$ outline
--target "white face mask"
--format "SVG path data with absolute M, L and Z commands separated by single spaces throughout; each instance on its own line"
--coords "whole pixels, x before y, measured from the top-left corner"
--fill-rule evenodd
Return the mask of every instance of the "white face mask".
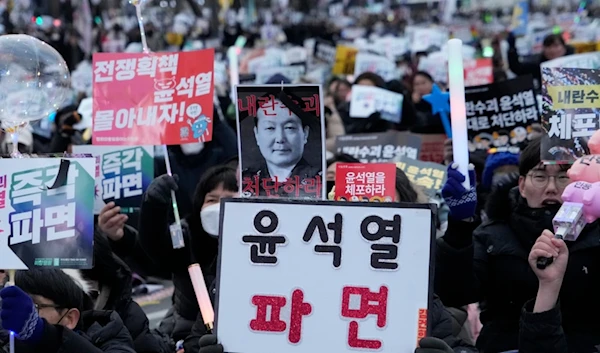
M 202 209 L 200 213 L 201 223 L 204 230 L 210 235 L 215 238 L 219 236 L 220 226 L 220 203 L 216 203 L 218 204 L 211 205 Z
M 184 155 L 194 155 L 199 153 L 203 150 L 204 146 L 204 142 L 198 142 L 196 143 L 182 144 L 180 146 Z

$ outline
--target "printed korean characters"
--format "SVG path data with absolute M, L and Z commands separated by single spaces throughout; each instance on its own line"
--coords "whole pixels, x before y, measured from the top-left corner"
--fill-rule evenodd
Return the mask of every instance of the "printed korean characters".
M 323 108 L 319 86 L 285 86 L 283 91 L 281 85 L 253 86 L 237 85 L 238 144 L 240 151 L 240 170 L 241 174 L 240 193 L 245 197 L 255 196 L 321 199 L 325 197 L 324 185 L 322 178 L 325 162 L 325 146 Z
M 123 213 L 133 213 L 139 211 L 142 195 L 154 177 L 154 146 L 148 146 L 100 146 L 84 145 L 73 147 L 74 153 L 87 153 L 96 157 L 97 166 L 96 181 L 96 197 L 94 210 L 95 214 L 99 214 L 103 207 L 111 201 L 120 206 Z
M 543 100 L 542 126 L 547 133 L 542 137 L 542 160 L 560 163 L 569 163 L 582 156 L 589 153 L 587 146 L 587 141 L 599 127 L 598 122 L 598 110 L 600 106 L 600 74 L 597 70 L 553 68 L 543 68 L 542 72 L 543 88 L 542 86 Z
M 0 210 L 0 233 L 5 242 L 0 244 L 0 268 L 25 269 L 35 267 L 92 268 L 92 256 L 93 230 L 94 158 L 63 159 L 53 158 L 33 158 L 28 160 L 18 159 L 0 159 L 1 170 L 11 171 L 0 177 L 0 190 L 4 188 L 4 203 Z
M 362 163 L 384 163 L 393 161 L 403 156 L 414 159 L 418 158 L 421 147 L 421 138 L 412 134 L 391 131 L 384 133 L 354 134 L 350 135 L 339 136 L 336 141 L 336 148 L 337 152 L 347 154 L 357 159 Z
M 491 146 L 500 147 L 511 145 L 519 146 L 525 144 L 530 136 L 530 125 L 540 122 L 537 110 L 537 100 L 534 92 L 532 76 L 524 76 L 510 80 L 482 86 L 470 87 L 466 89 L 466 104 L 467 126 L 470 139 L 475 145 L 474 149 L 486 149 Z
M 441 190 L 446 180 L 446 167 L 440 164 L 429 162 L 425 162 L 418 160 L 414 160 L 407 158 L 403 158 L 395 165 L 405 173 L 410 181 L 419 187 L 421 187 L 427 195 L 432 196 Z
M 236 199 L 227 201 L 222 205 L 223 221 L 221 239 L 216 328 L 226 351 L 263 352 L 272 353 L 288 350 L 293 346 L 296 352 L 365 350 L 414 351 L 418 339 L 427 335 L 427 303 L 431 295 L 429 266 L 432 238 L 432 210 L 426 205 L 407 206 L 402 204 L 296 201 L 265 199 Z M 429 235 L 422 237 L 403 237 L 404 233 Z M 405 289 L 408 284 L 412 288 L 409 294 Z M 359 234 L 349 238 L 346 234 Z
M 94 72 L 93 143 L 103 145 L 178 144 L 200 141 L 207 142 L 212 139 L 214 49 L 190 52 L 138 54 L 134 53 L 94 53 L 93 64 Z
M 377 202 L 391 202 L 395 201 L 396 195 L 395 185 L 396 175 L 396 168 L 395 164 L 389 163 L 373 164 L 351 163 L 345 164 L 339 162 L 336 166 L 335 201 L 354 201 Z

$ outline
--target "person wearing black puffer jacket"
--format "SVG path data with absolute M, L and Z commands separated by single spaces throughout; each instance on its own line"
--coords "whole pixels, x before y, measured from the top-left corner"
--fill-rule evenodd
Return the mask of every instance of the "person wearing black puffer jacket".
M 169 226 L 174 223 L 171 204 L 171 190 L 178 190 L 177 176 L 164 175 L 154 179 L 145 193 L 141 209 L 139 232 L 139 241 L 144 250 L 156 264 L 171 272 L 175 289 L 171 315 L 160 323 L 160 331 L 170 336 L 175 342 L 185 339 L 190 333 L 199 312 L 199 308 L 187 268 L 192 264 L 199 263 L 205 278 L 206 285 L 210 286 L 216 275 L 216 260 L 218 252 L 218 231 L 220 198 L 235 197 L 238 193 L 236 170 L 228 166 L 217 166 L 204 172 L 194 194 L 191 212 L 181 223 L 185 247 L 180 249 L 173 249 Z
M 128 266 L 113 252 L 106 236 L 96 227 L 94 235 L 94 267 L 90 270 L 64 270 L 79 281 L 85 281 L 98 291 L 98 296 L 93 303 L 87 303 L 93 307 L 85 309 L 106 310 L 113 310 L 118 313 L 133 339 L 134 346 L 136 353 L 171 353 L 174 349 L 174 344 L 167 335 L 162 334 L 156 330 L 150 330 L 148 318 L 141 308 L 132 298 L 132 274 Z
M 435 290 L 445 304 L 451 306 L 459 306 L 482 301 L 482 312 L 480 317 L 483 327 L 477 341 L 477 347 L 486 353 L 493 353 L 519 349 L 519 323 L 522 309 L 525 303 L 536 296 L 538 281 L 528 262 L 528 256 L 536 240 L 545 232 L 553 229 L 552 220 L 562 203 L 561 195 L 570 181 L 566 173 L 569 166 L 545 165 L 540 161 L 540 140 L 536 139 L 522 152 L 519 164 L 518 186 L 507 185 L 499 187 L 490 194 L 486 208 L 486 212 L 489 219 L 480 226 L 467 216 L 453 220 L 451 207 L 449 226 L 446 235 L 439 239 L 436 254 Z M 576 241 L 567 243 L 570 255 L 562 289 L 560 308 L 563 320 L 563 327 L 569 346 L 569 352 L 592 352 L 600 342 L 600 305 L 595 297 L 600 290 L 600 229 L 597 221 L 587 226 Z

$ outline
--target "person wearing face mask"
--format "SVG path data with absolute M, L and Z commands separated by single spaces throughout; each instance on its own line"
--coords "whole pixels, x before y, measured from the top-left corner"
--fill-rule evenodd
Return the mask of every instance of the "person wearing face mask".
M 116 312 L 86 310 L 86 295 L 83 288 L 71 276 L 59 269 L 32 269 L 17 272 L 15 278 L 15 286 L 6 287 L 0 293 L 1 304 L 0 317 L 3 330 L 15 332 L 15 351 L 21 353 L 39 352 L 50 353 L 102 353 L 135 353 L 131 336 Z M 9 342 L 0 341 L 0 350 L 7 349 Z
M 203 172 L 212 167 L 223 163 L 238 154 L 237 144 L 237 138 L 233 129 L 225 122 L 221 119 L 218 111 L 219 107 L 216 104 L 213 115 L 213 140 L 205 143 L 201 142 L 170 146 L 168 147 L 168 151 L 172 170 L 172 174 L 177 174 L 179 178 L 179 189 L 176 194 L 179 209 L 183 216 L 192 210 L 193 201 L 192 196 Z M 163 156 L 155 158 L 155 176 L 166 174 L 166 167 Z
M 179 191 L 178 176 L 162 175 L 154 180 L 147 189 L 142 202 L 138 239 L 142 247 L 152 261 L 169 271 L 172 275 L 175 290 L 173 298 L 173 307 L 167 318 L 161 323 L 159 330 L 168 335 L 176 342 L 188 336 L 199 312 L 199 308 L 188 272 L 188 266 L 197 262 L 201 267 L 207 287 L 211 285 L 216 275 L 216 260 L 218 252 L 219 216 L 220 199 L 238 196 L 238 187 L 236 169 L 226 165 L 220 165 L 207 170 L 202 176 L 194 193 L 191 213 L 181 221 L 185 248 L 173 249 L 169 227 L 174 221 L 171 205 L 171 190 Z
M 415 353 L 477 353 L 477 350 L 467 342 L 457 336 L 461 325 L 456 329 L 456 320 L 451 313 L 444 306 L 437 295 L 435 295 L 429 309 L 429 320 L 428 325 L 431 325 L 430 335 L 420 341 L 419 348 L 415 349 Z M 207 333 L 203 318 L 199 315 L 190 335 L 185 339 L 184 346 L 185 352 L 200 353 L 224 353 L 224 347 L 219 343 L 216 335 Z M 395 187 L 396 189 L 395 202 L 415 203 L 428 203 L 428 198 L 419 188 L 415 188 L 406 175 L 402 170 L 396 168 L 396 180 Z M 215 279 L 212 284 L 209 290 L 209 294 L 213 303 L 216 295 Z M 343 159 L 345 155 L 339 155 Z
M 499 185 L 489 195 L 485 209 L 488 219 L 479 226 L 475 213 L 477 196 L 473 189 L 467 190 L 460 185 L 464 179 L 459 173 L 450 173 L 442 192 L 450 208 L 449 226 L 445 236 L 437 241 L 435 289 L 446 305 L 460 306 L 476 302 L 484 302 L 480 318 L 483 327 L 477 341 L 478 348 L 487 353 L 502 352 L 519 349 L 519 318 L 526 302 L 535 297 L 538 287 L 537 277 L 529 267 L 528 256 L 537 239 L 553 229 L 552 221 L 562 203 L 561 195 L 570 181 L 567 175 L 568 165 L 544 165 L 540 159 L 540 139 L 535 139 L 523 150 L 520 157 L 518 185 Z M 570 254 L 562 288 L 560 309 L 570 352 L 592 352 L 600 342 L 600 305 L 596 299 L 596 294 L 600 288 L 600 268 L 597 260 L 600 255 L 600 231 L 597 221 L 586 226 L 575 242 L 566 242 Z

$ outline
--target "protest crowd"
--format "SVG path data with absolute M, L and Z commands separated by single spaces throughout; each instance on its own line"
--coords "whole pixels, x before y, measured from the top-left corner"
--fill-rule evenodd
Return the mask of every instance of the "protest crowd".
M 600 134 L 596 134 L 600 109 L 600 28 L 593 3 L 561 1 L 346 1 L 214 1 L 120 1 L 74 0 L 60 2 L 60 13 L 51 14 L 49 1 L 0 0 L 0 270 L 0 353 L 82 353 L 102 352 L 171 353 L 378 351 L 394 353 L 600 353 L 600 304 L 593 299 L 600 291 Z M 151 323 L 147 309 L 160 300 L 169 302 L 159 324 Z

